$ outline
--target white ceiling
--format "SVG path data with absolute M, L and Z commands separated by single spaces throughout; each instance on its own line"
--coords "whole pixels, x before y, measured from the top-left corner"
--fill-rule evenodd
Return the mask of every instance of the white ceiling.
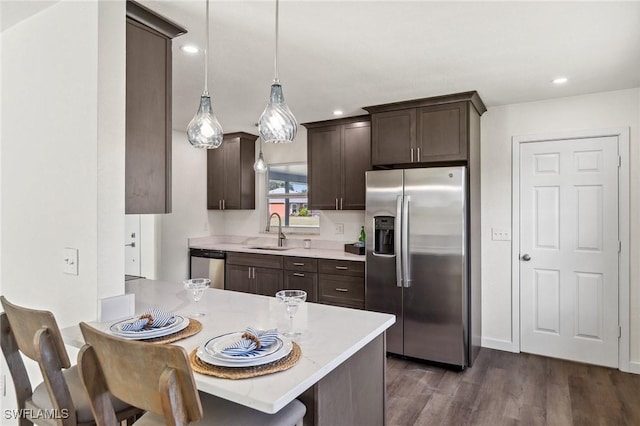
M 477 89 L 487 107 L 499 105 L 636 87 L 640 87 L 640 1 L 612 2 L 533 2 L 335 1 L 281 0 L 280 5 L 280 76 L 286 100 L 300 123 L 333 118 L 332 110 L 343 109 L 346 116 L 366 113 L 360 107 Z M 209 57 L 209 86 L 216 114 L 226 132 L 241 131 L 256 132 L 254 125 L 266 104 L 273 73 L 275 1 L 211 1 L 211 49 Z M 184 54 L 178 47 L 190 43 L 203 46 L 205 34 L 205 0 L 141 1 L 142 4 L 184 26 L 190 32 L 174 40 L 173 109 L 173 128 L 183 131 L 197 108 L 203 85 L 203 56 Z M 569 83 L 556 87 L 549 81 L 558 76 L 567 76 Z

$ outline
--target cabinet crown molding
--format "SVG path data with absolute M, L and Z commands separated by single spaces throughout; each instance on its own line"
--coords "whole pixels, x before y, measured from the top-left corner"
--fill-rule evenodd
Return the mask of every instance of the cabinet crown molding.
M 371 121 L 371 116 L 368 114 L 356 116 L 341 118 L 325 120 L 313 122 L 301 123 L 302 126 L 304 126 L 308 129 L 313 128 L 330 126 L 344 124 L 348 124 L 352 123 L 361 122 L 365 125 Z
M 471 91 L 439 96 L 384 104 L 365 107 L 362 108 L 371 114 L 403 109 L 445 104 L 459 102 L 470 102 L 478 113 L 478 114 L 482 115 L 487 109 L 483 102 L 476 91 Z
M 184 34 L 188 32 L 186 29 L 178 24 L 160 15 L 148 8 L 132 0 L 127 0 L 126 5 L 126 16 L 131 19 L 140 23 L 154 30 L 171 39 Z
M 257 140 L 259 136 L 257 135 L 252 134 L 244 132 L 235 132 L 231 133 L 225 133 L 223 136 L 223 140 L 228 140 L 238 138 L 248 139 L 252 139 L 253 141 Z

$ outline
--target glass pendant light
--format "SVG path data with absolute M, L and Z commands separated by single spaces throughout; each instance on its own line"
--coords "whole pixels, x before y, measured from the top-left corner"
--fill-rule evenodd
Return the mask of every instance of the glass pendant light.
M 266 173 L 267 169 L 267 165 L 264 159 L 261 146 L 262 142 L 260 138 L 259 143 L 260 149 L 258 158 L 254 164 L 253 168 L 256 173 Z
M 279 7 L 279 0 L 276 0 L 275 41 L 275 77 L 271 87 L 269 101 L 258 122 L 259 134 L 265 143 L 292 143 L 297 133 L 297 123 L 295 118 L 286 103 L 283 94 L 282 88 L 278 76 L 278 29 Z
M 222 144 L 223 138 L 223 131 L 222 127 L 214 114 L 213 108 L 208 91 L 208 61 L 209 39 L 209 0 L 206 0 L 206 47 L 204 51 L 204 90 L 200 100 L 200 105 L 197 112 L 187 127 L 187 136 L 189 141 L 194 147 L 212 149 L 217 148 Z

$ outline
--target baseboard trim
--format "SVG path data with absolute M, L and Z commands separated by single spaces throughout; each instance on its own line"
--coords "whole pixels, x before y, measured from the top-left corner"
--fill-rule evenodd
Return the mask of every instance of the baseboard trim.
M 481 341 L 481 346 L 486 348 L 510 352 L 519 353 L 519 348 L 515 347 L 514 343 L 512 341 L 500 340 L 496 339 L 482 338 Z
M 629 361 L 629 370 L 628 372 L 636 374 L 640 374 L 640 362 L 635 361 L 631 361 L 630 363 Z

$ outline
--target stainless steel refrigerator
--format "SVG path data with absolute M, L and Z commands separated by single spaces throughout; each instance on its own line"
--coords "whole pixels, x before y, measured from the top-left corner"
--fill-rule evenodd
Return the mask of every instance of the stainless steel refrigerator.
M 477 339 L 472 342 L 469 222 L 469 201 L 467 168 L 462 166 L 370 171 L 366 173 L 366 291 L 365 302 L 367 310 L 396 314 L 397 321 L 387 332 L 387 351 L 410 357 L 449 364 L 464 368 L 471 365 L 479 348 Z

